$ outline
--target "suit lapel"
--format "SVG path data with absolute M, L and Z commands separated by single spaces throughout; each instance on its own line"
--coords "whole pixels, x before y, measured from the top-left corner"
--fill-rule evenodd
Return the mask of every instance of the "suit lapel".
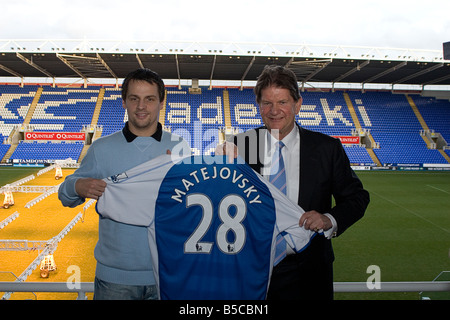
M 261 175 L 262 171 L 265 152 L 265 139 L 267 132 L 267 130 L 265 126 L 263 126 L 255 129 L 257 138 L 257 148 L 256 148 L 258 153 L 257 156 L 257 163 L 250 166 Z M 249 150 L 252 148 L 249 146 L 247 146 L 247 150 Z
M 266 127 L 263 126 L 240 134 L 234 137 L 234 144 L 238 146 L 239 154 L 251 168 L 257 172 L 261 174 L 263 165 L 265 148 L 265 141 Z
M 319 164 L 315 150 L 316 149 L 314 143 L 308 135 L 308 132 L 299 126 L 300 138 L 300 185 L 299 192 L 298 203 L 304 210 L 308 211 L 310 207 L 313 196 L 315 179 L 315 175 L 319 174 Z

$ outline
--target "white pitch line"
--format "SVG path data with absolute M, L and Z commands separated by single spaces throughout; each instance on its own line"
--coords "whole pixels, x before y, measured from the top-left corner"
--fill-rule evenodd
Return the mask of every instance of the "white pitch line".
M 450 230 L 448 230 L 444 228 L 430 220 L 411 210 L 401 205 L 396 202 L 377 193 L 373 191 L 370 191 L 370 193 L 372 193 L 389 202 L 397 206 L 398 207 L 403 209 L 408 212 L 425 221 L 442 230 L 445 232 L 450 234 Z
M 426 186 L 437 190 L 443 192 L 447 194 L 450 194 L 450 192 L 444 190 L 431 185 L 426 185 Z

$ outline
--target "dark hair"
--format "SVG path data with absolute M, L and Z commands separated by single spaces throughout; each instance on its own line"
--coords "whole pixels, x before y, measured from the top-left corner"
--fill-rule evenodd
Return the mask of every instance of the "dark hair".
M 157 84 L 159 97 L 161 103 L 164 99 L 165 95 L 165 86 L 163 81 L 161 77 L 155 72 L 149 69 L 145 68 L 141 68 L 129 73 L 125 78 L 122 85 L 122 99 L 125 100 L 127 95 L 128 89 L 129 84 L 131 80 L 145 81 L 151 84 Z
M 301 97 L 299 90 L 297 79 L 293 71 L 282 66 L 274 65 L 266 65 L 257 80 L 257 83 L 254 89 L 255 94 L 257 103 L 259 104 L 261 97 L 261 91 L 264 89 L 273 85 L 277 87 L 288 89 L 294 101 L 298 101 Z

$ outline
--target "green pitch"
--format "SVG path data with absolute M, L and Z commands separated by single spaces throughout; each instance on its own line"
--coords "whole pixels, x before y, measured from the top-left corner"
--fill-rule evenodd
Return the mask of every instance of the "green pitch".
M 334 266 L 334 281 L 350 281 L 365 282 L 371 274 L 365 273 L 370 265 L 376 265 L 380 267 L 382 281 L 431 281 L 437 277 L 441 271 L 450 270 L 450 173 L 434 172 L 363 172 L 359 171 L 358 175 L 363 182 L 364 186 L 370 193 L 371 201 L 364 217 L 333 242 L 336 258 Z M 340 293 L 335 295 L 335 299 L 419 299 L 419 293 Z
M 374 265 L 379 266 L 381 274 L 381 281 L 433 281 L 442 271 L 450 270 L 450 172 L 392 172 L 358 171 L 358 175 L 363 182 L 365 188 L 370 192 L 371 200 L 365 216 L 341 236 L 333 240 L 335 254 L 334 281 L 345 281 L 366 282 L 370 274 L 366 273 L 369 266 Z M 420 299 L 419 293 L 335 293 L 335 299 Z M 0 186 L 10 183 L 26 176 L 37 173 L 39 169 L 29 168 L 0 168 Z
M 30 175 L 35 174 L 42 168 L 22 167 L 0 167 L 0 187 L 26 177 Z

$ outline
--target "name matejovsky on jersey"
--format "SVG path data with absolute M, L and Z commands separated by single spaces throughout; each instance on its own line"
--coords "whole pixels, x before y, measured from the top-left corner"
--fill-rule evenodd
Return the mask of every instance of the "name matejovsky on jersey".
M 182 196 L 185 196 L 187 192 L 189 192 L 190 188 L 209 179 L 215 179 L 230 180 L 232 184 L 237 184 L 238 188 L 242 189 L 243 195 L 249 200 L 249 204 L 257 203 L 261 203 L 260 195 L 254 185 L 249 185 L 249 179 L 244 177 L 243 173 L 238 173 L 236 169 L 232 170 L 228 167 L 218 167 L 214 165 L 209 165 L 193 171 L 188 174 L 193 178 L 191 179 L 181 178 L 182 190 L 178 189 L 179 188 L 174 189 L 174 194 L 171 198 L 176 201 L 182 203 Z
M 280 191 L 243 162 L 226 163 L 221 159 L 215 162 L 203 157 L 189 157 L 174 165 L 170 156 L 164 155 L 149 161 L 128 171 L 105 180 L 108 186 L 97 204 L 97 211 L 101 216 L 125 223 L 146 226 L 149 232 L 149 244 L 152 256 L 154 271 L 161 299 L 265 299 L 270 279 L 277 235 L 281 233 L 292 248 L 298 252 L 304 249 L 315 234 L 298 226 L 303 209 L 289 200 Z

